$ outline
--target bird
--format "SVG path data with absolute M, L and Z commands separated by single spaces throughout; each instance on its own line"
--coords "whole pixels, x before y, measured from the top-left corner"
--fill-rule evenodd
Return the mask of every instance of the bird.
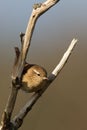
M 22 74 L 22 85 L 21 89 L 28 93 L 35 92 L 36 92 L 42 89 L 48 79 L 47 76 L 47 71 L 41 66 L 35 64 L 31 64 L 25 63 L 25 64 Z

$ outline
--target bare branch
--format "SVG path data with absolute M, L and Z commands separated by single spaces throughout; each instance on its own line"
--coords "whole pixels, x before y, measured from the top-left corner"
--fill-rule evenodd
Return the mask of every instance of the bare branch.
M 24 68 L 25 63 L 27 54 L 30 46 L 31 40 L 33 33 L 36 22 L 39 17 L 54 5 L 58 2 L 60 1 L 58 0 L 47 0 L 46 2 L 37 4 L 34 4 L 32 13 L 30 18 L 28 24 L 25 34 L 21 33 L 20 35 L 20 39 L 22 44 L 21 45 L 21 49 L 20 51 L 18 47 L 15 48 L 16 58 L 14 64 L 12 76 L 12 90 L 10 95 L 5 109 L 3 113 L 2 120 L 0 128 L 0 130 L 9 130 L 13 129 L 15 130 L 19 128 L 22 125 L 24 118 L 31 109 L 32 107 L 52 82 L 57 76 L 64 66 L 70 55 L 73 49 L 77 42 L 77 40 L 75 39 L 72 40 L 71 44 L 66 52 L 60 62 L 54 70 L 50 75 L 48 78 L 49 79 L 46 83 L 42 90 L 41 90 L 37 92 L 32 96 L 30 100 L 20 111 L 16 117 L 12 120 L 11 119 L 12 114 L 16 100 L 18 92 L 21 86 L 21 82 L 22 72 Z
M 15 48 L 16 55 L 16 59 L 14 64 L 12 76 L 12 90 L 7 103 L 4 113 L 5 116 L 4 117 L 2 120 L 3 123 L 1 124 L 5 124 L 1 127 L 0 128 L 3 129 L 9 129 L 8 123 L 9 125 L 10 123 L 11 118 L 15 103 L 17 97 L 18 91 L 21 86 L 21 81 L 22 73 L 24 66 L 27 54 L 30 44 L 33 33 L 33 32 L 35 25 L 36 22 L 39 17 L 40 16 L 50 8 L 58 2 L 60 1 L 58 0 L 47 0 L 47 1 L 41 4 L 38 4 L 34 5 L 32 13 L 30 18 L 29 21 L 25 34 L 24 39 L 22 34 L 21 37 L 20 35 L 22 45 L 21 46 L 21 51 L 19 51 L 19 48 Z
M 73 39 L 69 47 L 63 56 L 60 62 L 56 67 L 52 73 L 53 75 L 57 76 L 60 71 L 63 67 L 64 65 L 67 61 L 72 51 L 78 40 L 77 39 Z

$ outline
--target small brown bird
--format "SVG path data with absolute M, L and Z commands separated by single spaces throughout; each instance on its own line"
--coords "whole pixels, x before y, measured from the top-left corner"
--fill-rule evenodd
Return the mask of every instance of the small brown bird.
M 22 85 L 21 89 L 27 92 L 36 92 L 41 89 L 42 89 L 44 84 L 45 84 L 48 79 L 47 77 L 47 73 L 45 69 L 42 67 L 38 65 L 32 64 L 30 64 L 26 63 L 24 68 L 23 72 L 22 76 L 23 74 L 22 79 Z

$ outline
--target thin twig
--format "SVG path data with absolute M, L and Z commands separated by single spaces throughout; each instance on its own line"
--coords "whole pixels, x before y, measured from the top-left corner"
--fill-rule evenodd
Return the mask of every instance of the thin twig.
M 57 76 L 60 71 L 63 67 L 64 65 L 67 61 L 71 53 L 74 48 L 74 47 L 76 44 L 78 40 L 77 39 L 73 39 L 71 42 L 71 43 L 67 50 L 64 54 L 60 62 L 56 67 L 52 73 L 53 75 Z

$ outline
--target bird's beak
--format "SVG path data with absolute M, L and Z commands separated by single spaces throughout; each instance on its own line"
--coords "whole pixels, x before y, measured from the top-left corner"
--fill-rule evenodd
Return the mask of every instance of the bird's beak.
M 48 80 L 48 78 L 47 77 L 43 77 L 44 80 Z

